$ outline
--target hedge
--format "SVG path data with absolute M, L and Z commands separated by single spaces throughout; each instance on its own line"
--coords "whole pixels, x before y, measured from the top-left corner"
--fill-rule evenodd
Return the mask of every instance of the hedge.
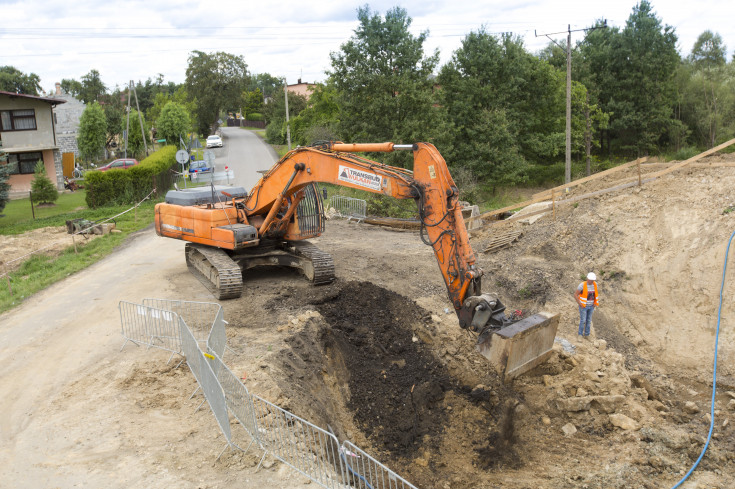
M 135 204 L 148 195 L 155 186 L 159 193 L 164 193 L 170 187 L 172 180 L 172 174 L 171 170 L 177 163 L 175 159 L 177 146 L 166 146 L 150 155 L 137 165 L 127 169 L 112 169 L 104 172 L 92 171 L 86 173 L 84 183 L 86 191 L 86 203 L 91 208 L 95 208 L 112 205 Z
M 247 114 L 246 115 L 246 120 L 251 121 L 263 121 L 265 120 L 263 114 L 255 112 Z

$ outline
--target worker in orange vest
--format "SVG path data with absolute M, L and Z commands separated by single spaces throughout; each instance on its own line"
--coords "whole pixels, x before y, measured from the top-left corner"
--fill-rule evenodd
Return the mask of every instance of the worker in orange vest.
M 578 335 L 588 337 L 590 333 L 591 319 L 595 307 L 599 306 L 599 296 L 595 272 L 588 273 L 586 282 L 579 283 L 575 294 L 575 298 L 579 306 L 580 319 Z

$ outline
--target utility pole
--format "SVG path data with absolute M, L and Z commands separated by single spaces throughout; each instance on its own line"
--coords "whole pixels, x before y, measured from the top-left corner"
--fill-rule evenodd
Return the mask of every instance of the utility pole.
M 138 102 L 137 91 L 134 84 L 132 80 L 130 82 L 133 92 L 135 96 L 136 104 L 139 120 L 141 131 L 142 137 L 143 139 L 146 156 L 148 156 L 148 151 L 145 132 L 143 124 L 142 117 Z
M 288 101 L 288 97 L 287 93 L 288 93 L 287 87 L 286 78 L 284 78 L 284 85 L 285 107 L 286 114 L 287 132 L 287 138 L 288 148 L 289 152 L 292 149 L 291 144 L 289 117 Z
M 535 37 L 544 36 L 549 38 L 552 42 L 565 51 L 567 64 L 566 83 L 566 137 L 565 160 L 565 183 L 570 183 L 571 179 L 571 50 L 571 36 L 572 32 L 576 32 L 583 31 L 588 32 L 600 28 L 607 28 L 607 22 L 605 19 L 603 25 L 597 26 L 590 28 L 571 30 L 571 25 L 568 23 L 567 38 L 567 44 L 566 49 L 549 36 L 565 33 L 560 32 L 538 35 L 535 30 Z
M 124 158 L 127 158 L 128 139 L 129 129 L 130 103 L 131 105 L 131 89 L 132 81 L 130 81 L 128 89 L 128 99 L 127 103 L 126 122 L 126 128 L 124 140 L 125 145 L 124 148 Z

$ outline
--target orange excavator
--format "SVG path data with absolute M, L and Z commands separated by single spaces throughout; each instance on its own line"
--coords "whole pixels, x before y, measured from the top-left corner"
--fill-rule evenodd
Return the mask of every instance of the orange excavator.
M 402 145 L 391 143 L 352 144 L 331 142 L 309 147 L 300 147 L 290 152 L 265 173 L 249 194 L 241 188 L 217 187 L 169 191 L 165 203 L 156 204 L 155 224 L 158 235 L 188 241 L 185 250 L 187 266 L 218 299 L 238 298 L 242 294 L 244 269 L 269 265 L 296 267 L 315 284 L 330 283 L 335 277 L 332 257 L 305 240 L 322 235 L 325 222 L 323 204 L 316 183 L 324 182 L 382 194 L 399 199 L 413 199 L 417 204 L 421 228 L 420 237 L 433 250 L 461 327 L 477 334 L 477 350 L 488 358 L 505 380 L 511 379 L 541 363 L 550 357 L 558 323 L 558 315 L 540 313 L 514 322 L 505 313 L 505 307 L 495 294 L 481 293 L 482 270 L 477 266 L 458 202 L 458 190 L 440 153 L 429 143 Z M 356 153 L 412 151 L 414 158 L 413 171 L 376 162 Z

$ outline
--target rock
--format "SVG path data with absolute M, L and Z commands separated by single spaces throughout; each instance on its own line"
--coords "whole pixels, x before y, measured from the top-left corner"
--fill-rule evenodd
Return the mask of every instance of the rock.
M 566 436 L 570 436 L 574 435 L 577 431 L 576 427 L 571 423 L 568 423 L 562 427 L 562 430 L 565 435 Z
M 607 346 L 607 342 L 603 339 L 597 339 L 599 340 L 595 340 L 594 343 L 593 343 L 596 348 L 600 350 L 606 350 Z
M 578 361 L 573 357 L 569 356 L 564 359 L 566 363 L 572 366 L 572 367 L 576 367 L 578 365 Z
M 612 395 L 610 396 L 596 396 L 593 398 L 593 402 L 600 412 L 607 413 L 614 413 L 624 404 L 625 400 L 625 396 L 621 395 Z
M 442 320 L 441 319 L 438 315 L 432 314 L 431 316 L 431 320 L 435 323 L 441 323 Z
M 267 458 L 262 462 L 261 466 L 265 469 L 269 469 L 275 465 L 276 461 L 271 458 Z
M 660 401 L 661 399 L 657 391 L 646 378 L 639 374 L 634 374 L 630 376 L 630 378 L 633 385 L 638 388 L 643 388 L 647 393 L 649 401 L 650 400 Z
M 556 399 L 556 406 L 560 411 L 571 412 L 587 411 L 590 409 L 593 398 L 588 396 L 586 397 L 575 397 L 563 399 Z
M 727 405 L 727 409 L 733 411 L 735 411 L 735 399 L 731 399 L 728 403 Z
M 576 392 L 576 397 L 584 397 L 588 396 L 588 392 L 582 387 L 579 387 Z
M 735 399 L 735 391 L 727 391 L 726 394 L 733 399 Z
M 684 406 L 683 408 L 684 412 L 688 413 L 689 414 L 695 414 L 700 412 L 700 408 L 692 401 L 687 401 Z
M 419 458 L 414 459 L 414 463 L 422 467 L 428 467 L 428 462 L 425 458 L 421 457 L 417 457 Z
M 650 403 L 653 408 L 654 409 L 659 412 L 666 412 L 670 409 L 661 402 L 657 400 L 655 400 Z
M 547 426 L 549 426 L 551 423 L 551 421 L 549 417 L 547 416 L 543 416 L 542 419 L 542 423 Z
M 723 428 L 727 427 L 729 423 L 729 419 L 727 418 L 723 421 L 722 425 L 722 429 Z
M 600 378 L 598 374 L 595 372 L 586 372 L 585 375 L 586 378 L 594 382 L 600 382 Z
M 542 377 L 544 385 L 548 387 L 552 384 L 552 377 L 549 375 L 543 375 L 543 377 Z
M 611 423 L 615 426 L 620 428 L 624 430 L 638 430 L 639 428 L 638 423 L 634 420 L 622 414 L 617 413 L 613 414 L 610 414 L 609 418 Z

